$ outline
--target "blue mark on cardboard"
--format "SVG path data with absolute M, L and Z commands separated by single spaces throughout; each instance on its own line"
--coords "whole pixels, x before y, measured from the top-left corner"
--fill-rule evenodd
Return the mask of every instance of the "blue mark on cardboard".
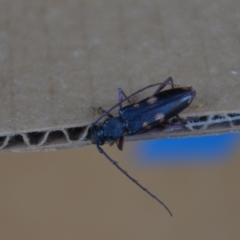
M 224 135 L 183 138 L 156 140 L 137 142 L 135 152 L 137 154 L 137 158 L 144 164 L 154 164 L 158 163 L 169 164 L 173 163 L 177 164 L 200 163 L 215 163 L 221 161 L 227 160 L 229 158 L 230 154 L 234 152 L 239 144 L 240 136 L 239 134 L 222 134 Z

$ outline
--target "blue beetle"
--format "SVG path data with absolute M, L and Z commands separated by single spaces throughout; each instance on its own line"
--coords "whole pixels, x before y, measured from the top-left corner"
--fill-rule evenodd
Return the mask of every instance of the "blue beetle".
M 107 111 L 100 107 L 99 110 L 102 114 L 90 127 L 90 131 L 92 143 L 96 145 L 100 153 L 104 154 L 107 159 L 132 181 L 148 194 L 164 206 L 172 217 L 172 214 L 168 207 L 158 198 L 120 167 L 117 162 L 110 158 L 100 146 L 107 142 L 111 143 L 116 142 L 119 149 L 123 149 L 124 136 L 137 134 L 158 126 L 161 126 L 163 129 L 169 127 L 174 128 L 175 124 L 169 123 L 170 119 L 176 116 L 179 120 L 178 127 L 181 126 L 184 128 L 184 123 L 178 115 L 181 112 L 189 106 L 196 95 L 196 91 L 191 87 L 181 87 L 175 88 L 171 76 L 162 83 L 154 84 L 141 89 L 127 97 L 121 89 L 118 90 L 118 103 Z M 132 103 L 126 106 L 122 107 L 122 103 L 128 100 L 137 94 L 153 86 L 159 86 L 153 95 L 136 103 Z M 119 105 L 120 108 L 118 112 L 119 116 L 113 117 L 110 112 Z M 161 90 L 168 85 L 172 85 L 172 88 L 164 91 Z M 99 121 L 104 117 L 108 118 L 102 122 Z

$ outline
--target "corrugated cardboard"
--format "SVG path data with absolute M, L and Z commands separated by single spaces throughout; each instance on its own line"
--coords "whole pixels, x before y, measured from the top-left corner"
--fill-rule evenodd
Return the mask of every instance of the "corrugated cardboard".
M 240 52 L 239 39 L 240 5 L 239 1 L 166 1 L 151 0 L 147 1 L 73 1 L 49 1 L 5 0 L 0 2 L 0 113 L 0 142 L 2 150 L 20 151 L 58 149 L 83 146 L 91 143 L 87 137 L 87 126 L 96 119 L 91 108 L 101 106 L 107 109 L 117 102 L 117 88 L 122 88 L 127 95 L 152 83 L 161 82 L 171 75 L 179 86 L 193 86 L 197 92 L 197 97 L 192 104 L 181 116 L 185 118 L 189 116 L 197 117 L 196 123 L 189 121 L 188 129 L 204 129 L 196 131 L 146 134 L 131 137 L 130 139 L 138 139 L 213 133 L 228 131 L 239 131 L 240 110 L 239 105 L 240 94 L 239 73 Z M 147 96 L 147 92 L 138 97 Z

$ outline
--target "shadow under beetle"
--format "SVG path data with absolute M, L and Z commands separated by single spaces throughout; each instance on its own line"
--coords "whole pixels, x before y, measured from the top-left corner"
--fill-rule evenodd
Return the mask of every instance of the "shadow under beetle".
M 90 126 L 90 131 L 92 143 L 96 145 L 100 153 L 101 153 L 126 176 L 148 194 L 162 205 L 163 205 L 172 217 L 170 209 L 157 197 L 133 178 L 112 159 L 107 154 L 100 146 L 107 142 L 113 143 L 116 142 L 119 149 L 123 149 L 124 136 L 128 135 L 132 135 L 143 132 L 160 125 L 163 129 L 168 128 L 175 129 L 184 128 L 184 123 L 178 115 L 182 111 L 189 106 L 196 94 L 195 90 L 190 87 L 185 87 L 175 88 L 171 76 L 162 83 L 153 84 L 137 91 L 129 96 L 126 96 L 122 90 L 118 88 L 118 103 L 107 111 L 100 107 L 98 111 L 102 115 Z M 138 102 L 130 104 L 122 108 L 122 103 L 126 101 L 130 102 L 130 98 L 143 91 L 154 86 L 159 86 L 153 95 Z M 116 117 L 112 116 L 110 112 L 117 107 L 121 108 L 118 110 L 119 116 Z M 176 116 L 180 122 L 176 123 L 170 123 L 169 120 Z M 171 85 L 172 88 L 164 91 L 161 90 L 168 85 Z M 98 123 L 103 117 L 108 117 L 105 121 Z

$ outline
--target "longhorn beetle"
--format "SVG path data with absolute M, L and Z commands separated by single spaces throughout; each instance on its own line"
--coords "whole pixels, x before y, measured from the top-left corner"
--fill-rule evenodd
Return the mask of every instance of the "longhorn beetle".
M 169 213 L 172 216 L 170 209 L 156 196 L 143 186 L 123 169 L 119 166 L 117 162 L 112 159 L 100 146 L 107 142 L 113 143 L 116 142 L 119 150 L 123 150 L 124 135 L 132 135 L 146 131 L 151 128 L 159 125 L 164 128 L 172 128 L 172 129 L 181 127 L 184 128 L 184 123 L 178 115 L 182 111 L 189 106 L 196 94 L 195 90 L 190 87 L 175 88 L 171 76 L 162 83 L 153 84 L 139 90 L 127 97 L 121 89 L 118 89 L 118 103 L 107 111 L 100 107 L 98 111 L 102 113 L 100 117 L 90 125 L 90 131 L 92 143 L 96 145 L 99 152 L 103 154 L 112 164 L 133 182 L 149 195 L 161 204 Z M 127 101 L 137 94 L 145 90 L 155 86 L 159 86 L 153 95 L 138 102 L 122 107 L 123 102 Z M 121 108 L 118 110 L 119 116 L 114 117 L 110 112 L 117 107 Z M 170 123 L 169 120 L 175 116 L 177 117 L 181 124 L 177 123 Z M 162 91 L 163 88 L 170 84 L 172 88 L 168 90 Z M 105 117 L 107 118 L 104 122 L 98 122 Z

